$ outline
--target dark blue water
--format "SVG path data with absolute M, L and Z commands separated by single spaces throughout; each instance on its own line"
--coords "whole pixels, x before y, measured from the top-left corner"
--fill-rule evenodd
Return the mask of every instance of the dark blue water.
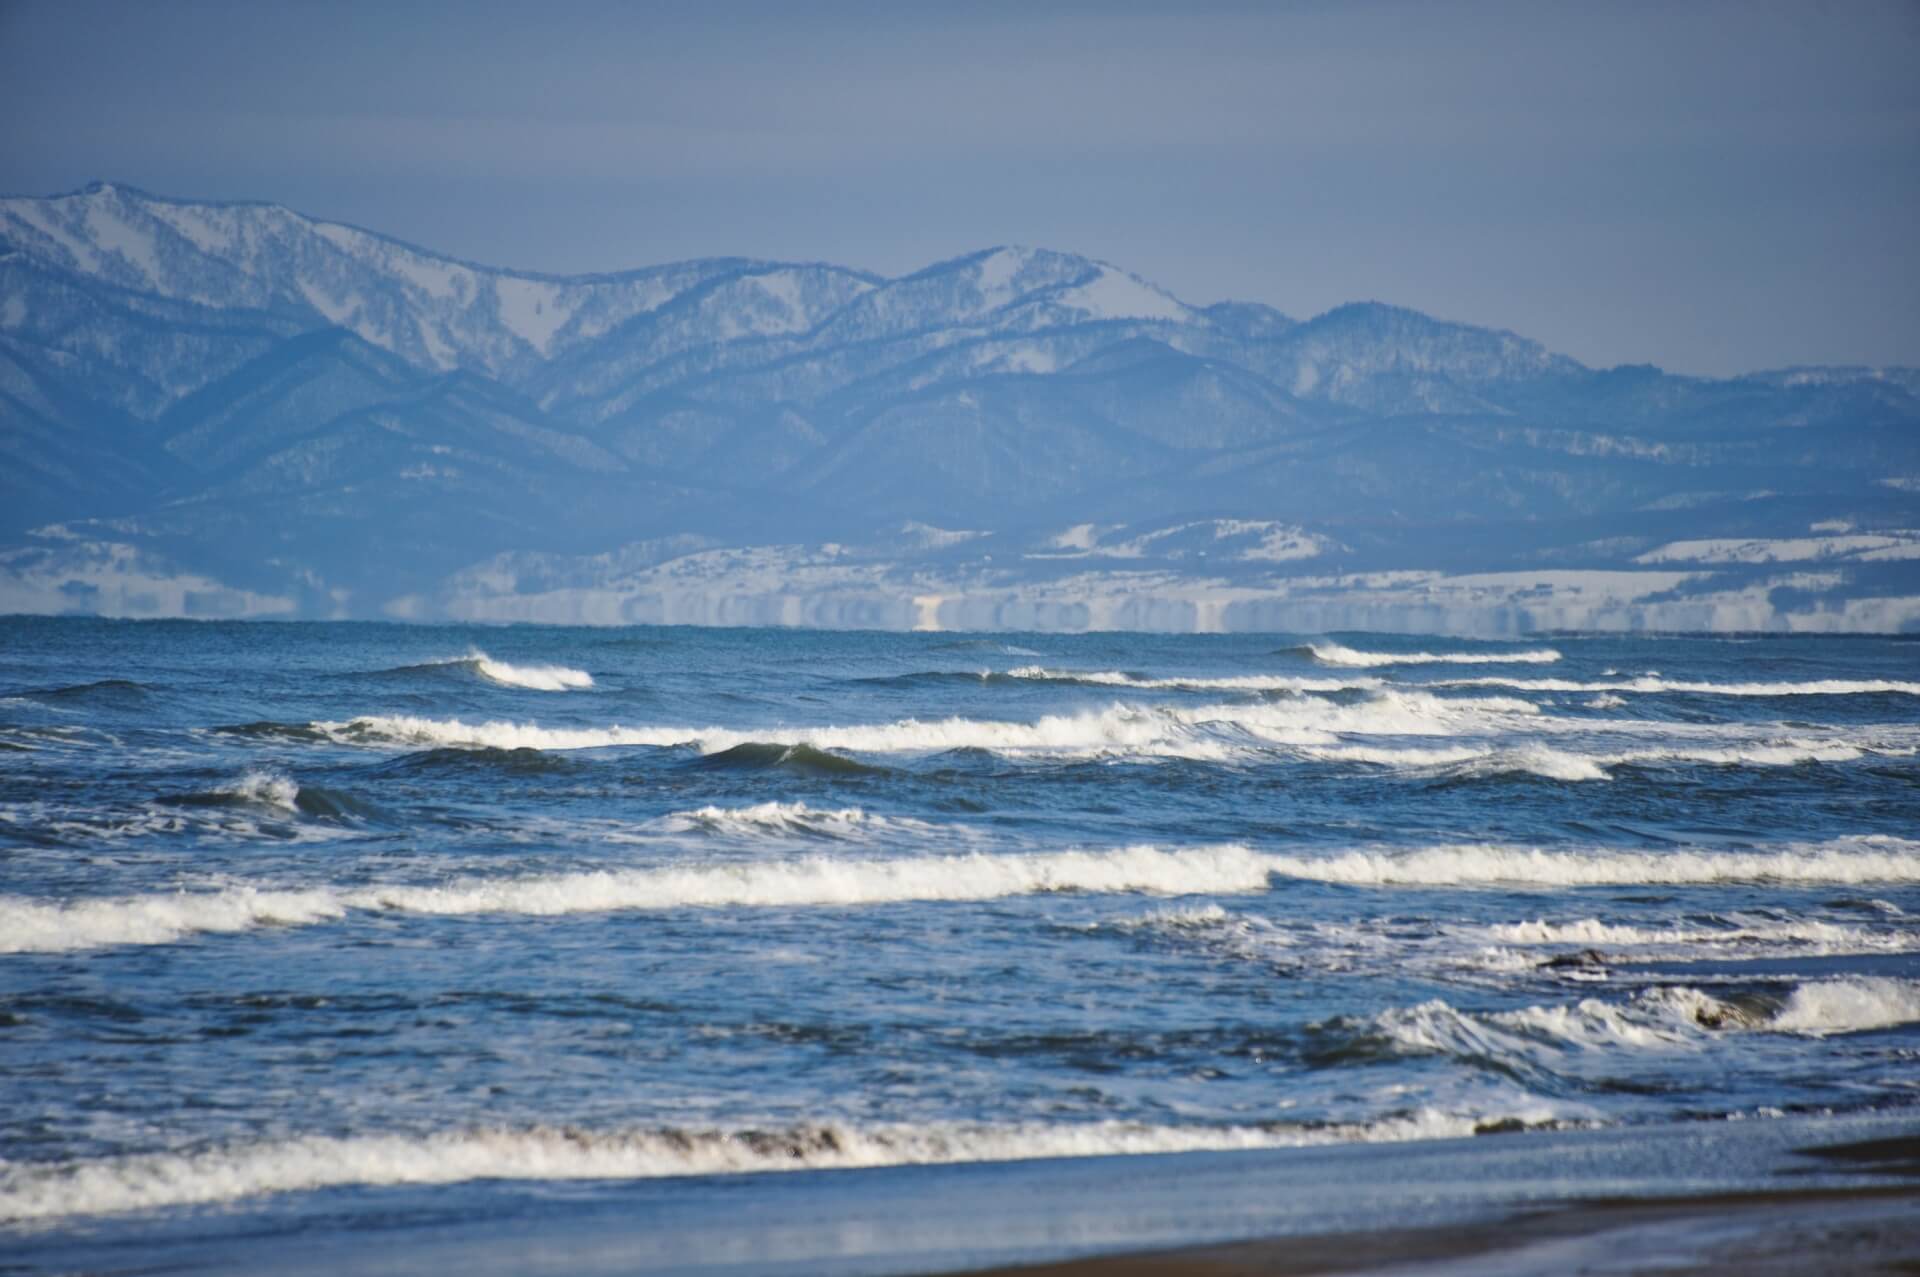
M 1380 637 L 984 636 L 5 620 L 0 633 L 0 1214 L 13 1227 L 90 1227 L 128 1211 L 184 1212 L 385 1185 L 459 1185 L 492 1178 L 566 1180 L 1426 1138 L 1496 1130 L 1903 1109 L 1920 1090 L 1920 643 L 1861 639 L 1560 638 L 1509 643 Z

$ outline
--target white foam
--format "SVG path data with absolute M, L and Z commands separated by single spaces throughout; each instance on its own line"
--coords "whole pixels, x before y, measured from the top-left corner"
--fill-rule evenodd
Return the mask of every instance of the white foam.
M 1432 736 L 1484 732 L 1539 713 L 1532 703 L 1511 697 L 1449 698 L 1411 690 L 1383 688 L 1359 703 L 1341 704 L 1314 697 L 1267 703 L 1182 706 L 1115 704 L 1103 710 L 1043 717 L 1033 722 L 949 718 L 848 726 L 735 728 L 676 726 L 557 728 L 501 721 L 479 723 L 384 714 L 310 725 L 338 741 L 350 744 L 560 750 L 623 746 L 693 746 L 708 754 L 755 742 L 867 753 L 921 753 L 974 747 L 1006 753 L 1089 755 L 1113 753 L 1212 760 L 1230 759 L 1261 745 L 1333 744 L 1336 733 Z
M 658 826 L 670 832 L 708 832 L 734 836 L 755 836 L 799 834 L 840 838 L 849 838 L 887 831 L 931 832 L 933 826 L 910 818 L 877 816 L 855 806 L 832 809 L 814 808 L 802 802 L 772 801 L 732 808 L 711 805 L 688 811 L 672 813 L 658 821 Z
M 1897 694 L 1920 695 L 1920 682 L 1888 680 L 1832 680 L 1725 683 L 1668 680 L 1653 672 L 1640 677 L 1601 682 L 1546 678 L 1528 679 L 1501 677 L 1483 677 L 1435 680 L 1429 687 L 1497 687 L 1534 692 L 1589 693 L 1686 693 L 1746 697 L 1773 697 L 1817 695 Z
M 1501 750 L 1465 746 L 1431 748 L 1356 745 L 1304 746 L 1299 750 L 1303 756 L 1324 761 L 1354 763 L 1417 770 L 1449 770 L 1461 775 L 1484 776 L 1527 773 L 1564 781 L 1606 780 L 1607 772 L 1594 760 L 1541 745 L 1525 745 Z
M 1880 977 L 1857 977 L 1799 985 L 1769 1026 L 1777 1030 L 1811 1036 L 1863 1031 L 1920 1021 L 1920 981 Z
M 1554 649 L 1539 649 L 1509 652 L 1432 652 L 1393 653 L 1356 650 L 1334 643 L 1309 644 L 1313 657 L 1323 664 L 1359 668 L 1400 665 L 1437 664 L 1545 664 L 1559 661 L 1562 655 Z
M 466 659 L 480 675 L 499 684 L 533 690 L 556 691 L 585 689 L 595 685 L 591 675 L 584 671 L 556 665 L 517 666 L 492 658 L 476 649 Z
M 365 906 L 438 914 L 502 913 L 545 914 L 695 907 L 859 906 L 910 901 L 971 901 L 1063 890 L 1167 894 L 1258 891 L 1268 886 L 1268 860 L 1238 845 L 1175 851 L 1139 846 L 1104 852 L 1075 851 L 1032 855 L 966 855 L 875 860 L 848 860 L 820 857 L 789 861 L 645 870 L 599 871 L 536 878 L 476 879 L 444 886 L 380 888 L 355 893 L 354 900 Z
M 1549 1063 L 1552 1057 L 1573 1049 L 1657 1048 L 1689 1045 L 1691 1038 L 1682 1025 L 1664 1015 L 1648 1017 L 1593 998 L 1571 1005 L 1536 1006 L 1495 1013 L 1472 1013 L 1459 1010 L 1443 1000 L 1435 999 L 1412 1007 L 1390 1009 L 1367 1019 L 1367 1027 L 1414 1055 L 1434 1053 L 1537 1064 Z
M 1878 836 L 1778 852 L 1555 852 L 1486 845 L 1440 847 L 1411 851 L 1353 851 L 1329 857 L 1262 855 L 1238 844 L 1171 850 L 1142 845 L 1113 850 L 1016 855 L 971 854 L 880 859 L 809 858 L 514 877 L 470 877 L 441 884 L 271 890 L 241 884 L 216 891 L 108 898 L 57 905 L 0 896 L 0 952 L 56 952 L 116 945 L 169 943 L 190 934 L 328 921 L 358 910 L 450 915 L 510 914 L 539 916 L 702 907 L 852 907 L 913 901 L 974 901 L 1053 891 L 1178 895 L 1247 893 L 1265 890 L 1272 875 L 1361 886 L 1516 884 L 1552 886 L 1765 882 L 1920 882 L 1920 843 Z
M 1646 990 L 1619 1004 L 1591 998 L 1571 1004 L 1539 1005 L 1498 1012 L 1467 1012 L 1436 999 L 1408 1008 L 1392 1008 L 1360 1022 L 1413 1054 L 1441 1053 L 1552 1067 L 1557 1058 L 1574 1052 L 1632 1050 L 1699 1050 L 1726 1033 L 1786 1033 L 1810 1037 L 1864 1031 L 1920 1021 L 1920 982 L 1874 976 L 1800 983 L 1781 1006 L 1726 1001 L 1697 988 L 1670 985 Z
M 1680 949 L 1709 951 L 1730 947 L 1791 945 L 1798 951 L 1825 954 L 1873 952 L 1905 952 L 1920 948 L 1920 933 L 1865 928 L 1813 920 L 1784 921 L 1762 917 L 1734 915 L 1726 920 L 1732 925 L 1716 928 L 1641 927 L 1609 923 L 1590 917 L 1560 923 L 1541 919 L 1490 926 L 1480 933 L 1503 944 L 1526 946 L 1603 946 L 1612 950 Z
M 624 1179 L 1284 1147 L 1351 1142 L 1385 1142 L 1467 1136 L 1486 1118 L 1425 1109 L 1371 1123 L 1313 1128 L 1285 1125 L 1177 1126 L 1111 1122 L 989 1125 L 953 1123 L 856 1125 L 837 1123 L 759 1130 L 590 1130 L 544 1127 L 336 1137 L 310 1136 L 191 1152 L 150 1153 L 53 1164 L 0 1164 L 0 1220 L 28 1221 L 157 1209 L 343 1186 L 443 1185 L 485 1179 L 549 1180 Z
M 348 906 L 338 893 L 329 889 L 274 891 L 242 886 L 215 892 L 164 894 L 91 900 L 58 906 L 0 896 L 0 952 L 62 952 L 110 946 L 166 944 L 193 933 L 242 931 L 269 924 L 300 925 L 341 917 Z
M 239 780 L 216 791 L 247 801 L 278 808 L 290 812 L 295 810 L 300 787 L 289 778 L 267 772 L 249 772 Z
M 1601 762 L 1591 758 L 1539 744 L 1528 744 L 1495 752 L 1471 763 L 1464 769 L 1467 773 L 1483 775 L 1523 772 L 1561 781 L 1605 780 L 1609 778 Z
M 1151 690 L 1332 692 L 1375 689 L 1384 685 L 1382 679 L 1364 676 L 1340 678 L 1309 678 L 1275 675 L 1255 675 L 1215 677 L 1183 676 L 1156 678 L 1137 676 L 1117 671 L 1075 671 L 1029 665 L 1005 671 L 1008 677 L 1044 681 L 1071 682 L 1100 686 L 1114 686 Z
M 215 892 L 124 897 L 53 906 L 0 896 L 0 952 L 61 951 L 125 944 L 165 944 L 195 932 L 230 932 L 273 923 L 294 925 L 338 918 L 353 910 L 385 910 L 437 915 L 507 914 L 541 916 L 698 907 L 850 907 L 914 901 L 974 901 L 1053 891 L 1162 894 L 1235 893 L 1263 890 L 1268 885 L 1269 861 L 1241 846 L 1232 845 L 1171 851 L 1148 846 L 1028 855 L 968 855 L 854 860 L 819 857 L 769 862 L 581 872 L 527 877 L 470 877 L 435 886 L 403 885 L 273 892 L 240 885 Z
M 1809 762 L 1842 762 L 1858 760 L 1868 752 L 1881 753 L 1912 752 L 1886 747 L 1877 748 L 1840 741 L 1788 740 L 1726 747 L 1673 747 L 1628 752 L 1604 756 L 1598 761 L 1608 766 L 1653 763 L 1685 762 L 1732 766 L 1791 766 Z
M 1408 851 L 1352 851 L 1328 857 L 1273 857 L 1274 872 L 1301 879 L 1359 885 L 1447 886 L 1507 883 L 1546 886 L 1631 885 L 1679 885 L 1742 881 L 1858 883 L 1920 881 L 1920 842 L 1880 835 L 1768 852 L 1636 851 L 1553 851 L 1487 844 L 1442 846 Z

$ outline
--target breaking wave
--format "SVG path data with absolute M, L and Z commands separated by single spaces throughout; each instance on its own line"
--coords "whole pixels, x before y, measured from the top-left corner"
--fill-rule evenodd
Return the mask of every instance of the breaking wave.
M 590 688 L 595 682 L 588 672 L 557 665 L 515 665 L 496 660 L 476 649 L 460 660 L 443 663 L 467 667 L 483 678 L 501 685 L 541 691 L 560 691 Z
M 1362 1124 L 1151 1125 L 1123 1122 L 984 1124 L 955 1123 L 856 1125 L 830 1122 L 763 1129 L 661 1129 L 593 1130 L 570 1127 L 494 1128 L 412 1135 L 311 1136 L 185 1152 L 147 1153 L 53 1164 L 15 1163 L 0 1167 L 0 1220 L 32 1221 L 220 1202 L 262 1195 L 347 1186 L 443 1185 L 485 1179 L 553 1180 L 628 1179 L 1286 1147 L 1356 1142 L 1390 1142 L 1462 1136 L 1513 1120 L 1423 1109 Z
M 1670 680 L 1653 675 L 1621 680 L 1587 681 L 1548 678 L 1524 679 L 1501 677 L 1483 677 L 1437 680 L 1427 685 L 1438 687 L 1494 687 L 1533 692 L 1585 693 L 1679 693 L 1747 697 L 1784 697 L 1822 695 L 1902 694 L 1920 696 L 1920 682 L 1888 680 L 1819 680 L 1804 682 L 1764 682 L 1722 683 Z
M 559 665 L 516 665 L 495 659 L 475 647 L 462 657 L 406 666 L 384 672 L 389 675 L 411 675 L 458 670 L 499 685 L 541 691 L 579 690 L 594 686 L 594 680 L 588 672 Z
M 851 839 L 882 831 L 909 831 L 923 835 L 933 827 L 911 818 L 876 816 L 854 806 L 832 809 L 814 808 L 803 802 L 773 801 L 733 808 L 710 805 L 695 810 L 672 813 L 658 821 L 658 826 L 670 832 L 703 832 L 734 836 L 799 835 L 835 839 Z
M 211 790 L 164 796 L 158 800 L 163 806 L 210 808 L 264 808 L 274 812 L 333 820 L 378 820 L 386 815 L 376 806 L 348 793 L 316 786 L 303 786 L 286 776 L 270 772 L 256 771 L 247 773 L 238 780 Z
M 1112 686 L 1148 690 L 1332 692 L 1375 689 L 1384 685 L 1381 679 L 1363 676 L 1330 679 L 1272 675 L 1212 677 L 1191 676 L 1155 678 L 1114 671 L 1073 671 L 1034 666 L 1025 666 L 1006 671 L 1005 678 L 1096 686 Z
M 1499 884 L 1550 886 L 1709 884 L 1723 882 L 1798 882 L 1819 883 L 1920 882 L 1920 842 L 1883 836 L 1871 836 L 1768 852 L 1633 851 L 1549 851 L 1507 846 L 1470 844 L 1401 851 L 1353 851 L 1322 858 L 1273 857 L 1273 871 L 1287 877 L 1360 886 L 1385 885 L 1436 886 Z
M 169 943 L 190 934 L 327 921 L 357 910 L 444 915 L 514 914 L 539 916 L 699 907 L 848 907 L 917 901 L 976 901 L 1055 891 L 1178 895 L 1251 893 L 1265 890 L 1272 876 L 1359 886 L 1515 884 L 1546 886 L 1689 884 L 1748 881 L 1844 883 L 1920 882 L 1920 842 L 1872 836 L 1835 845 L 1769 852 L 1555 852 L 1486 845 L 1441 847 L 1412 851 L 1359 851 L 1314 858 L 1257 853 L 1238 843 L 1171 851 L 1144 845 L 1113 850 L 1000 855 L 972 854 L 855 860 L 815 857 L 784 861 L 579 872 L 538 876 L 465 878 L 442 884 L 270 890 L 251 886 L 51 904 L 0 896 L 0 952 L 66 951 L 115 945 Z M 784 820 L 774 811 L 748 820 Z
M 626 870 L 601 870 L 541 876 L 460 879 L 438 886 L 399 885 L 278 891 L 239 886 L 213 892 L 160 894 L 53 905 L 0 897 L 0 952 L 66 951 L 115 945 L 169 943 L 195 932 L 235 932 L 263 925 L 298 925 L 340 918 L 350 911 L 390 911 L 434 915 L 518 914 L 540 916 L 696 907 L 846 907 L 917 901 L 976 901 L 1056 891 L 1174 895 L 1260 891 L 1268 885 L 1271 862 L 1241 845 L 1168 851 L 1144 845 L 1103 852 L 1075 851 L 1027 855 L 966 855 L 860 860 L 814 857 L 789 861 Z
M 262 806 L 291 813 L 297 810 L 301 788 L 288 777 L 266 772 L 249 772 L 238 780 L 212 790 L 172 796 L 163 800 L 174 805 L 195 806 Z
M 1360 668 L 1400 665 L 1448 664 L 1545 664 L 1559 661 L 1562 655 L 1554 649 L 1538 649 L 1508 652 L 1483 651 L 1473 652 L 1427 652 L 1397 653 L 1355 650 L 1335 643 L 1308 644 L 1303 650 L 1320 663 L 1339 667 Z
M 1571 1052 L 1628 1049 L 1699 1049 L 1724 1032 L 1766 1032 L 1818 1037 L 1882 1029 L 1920 1021 L 1920 982 L 1884 976 L 1801 982 L 1784 995 L 1757 993 L 1720 997 L 1690 986 L 1665 986 L 1645 990 L 1618 1004 L 1590 998 L 1571 1004 L 1535 1005 L 1507 1011 L 1463 1011 L 1440 999 L 1359 1018 L 1340 1018 L 1317 1027 L 1327 1041 L 1317 1053 L 1322 1064 L 1373 1053 L 1441 1054 L 1515 1067 L 1551 1068 L 1553 1057 Z
M 1646 927 L 1608 923 L 1594 916 L 1560 923 L 1539 919 L 1475 929 L 1477 933 L 1506 946 L 1603 946 L 1612 950 L 1685 950 L 1713 952 L 1727 947 L 1792 946 L 1798 951 L 1822 954 L 1888 952 L 1906 952 L 1920 948 L 1920 933 L 1873 929 L 1812 920 L 1787 921 L 1757 916 L 1733 915 L 1716 927 Z
M 1313 759 L 1419 770 L 1437 770 L 1465 779 L 1527 774 L 1560 781 L 1602 781 L 1611 779 L 1611 768 L 1684 764 L 1750 767 L 1780 767 L 1854 761 L 1871 754 L 1906 756 L 1914 751 L 1907 748 L 1828 741 L 1797 740 L 1721 747 L 1673 747 L 1586 756 L 1535 742 L 1501 748 L 1458 746 L 1435 748 L 1399 748 L 1344 744 L 1327 746 L 1301 745 L 1300 754 Z
M 349 905 L 340 893 L 326 888 L 280 891 L 238 886 L 214 892 L 160 894 L 81 901 L 58 906 L 0 896 L 0 952 L 64 952 L 118 945 L 168 944 L 194 933 L 243 931 L 266 925 L 302 925 L 342 917 Z
M 1312 697 L 1256 704 L 1177 706 L 1116 704 L 1100 711 L 1046 716 L 1030 723 L 953 717 L 936 720 L 908 719 L 873 725 L 738 729 L 680 726 L 545 727 L 523 723 L 376 715 L 339 722 L 316 722 L 306 728 L 336 742 L 362 745 L 564 750 L 624 746 L 692 746 L 709 755 L 745 747 L 797 746 L 868 753 L 931 752 L 973 748 L 1009 753 L 1097 754 L 1111 752 L 1208 760 L 1225 760 L 1267 745 L 1335 744 L 1339 733 L 1427 736 L 1480 733 L 1540 712 L 1531 702 L 1509 697 L 1449 698 L 1416 691 L 1384 688 L 1351 705 Z

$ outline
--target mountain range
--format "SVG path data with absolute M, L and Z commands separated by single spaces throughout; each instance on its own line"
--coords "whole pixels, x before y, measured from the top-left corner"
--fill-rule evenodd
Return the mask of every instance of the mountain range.
M 1122 268 L 1071 253 L 998 246 L 892 278 L 837 265 L 723 257 L 572 278 L 485 267 L 270 204 L 188 202 L 100 183 L 57 198 L 0 198 L 0 612 L 855 625 L 940 628 L 1401 629 L 1493 634 L 1557 628 L 1920 630 L 1920 369 L 1809 366 L 1713 380 L 1638 366 L 1594 370 L 1525 338 L 1368 301 L 1302 320 L 1253 302 L 1193 306 Z

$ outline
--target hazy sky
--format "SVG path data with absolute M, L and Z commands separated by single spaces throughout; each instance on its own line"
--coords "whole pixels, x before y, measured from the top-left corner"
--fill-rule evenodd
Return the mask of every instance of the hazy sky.
M 1366 297 L 1519 331 L 1593 365 L 1648 361 L 1686 372 L 1726 373 L 1798 362 L 1920 363 L 1920 3 L 1740 4 L 753 4 L 98 3 L 0 0 L 0 189 L 42 195 L 109 178 L 178 197 L 266 198 L 484 262 L 560 272 L 613 269 L 716 253 L 833 261 L 896 275 L 995 242 L 1041 245 L 1098 255 L 1192 300 L 1259 299 L 1300 317 Z

